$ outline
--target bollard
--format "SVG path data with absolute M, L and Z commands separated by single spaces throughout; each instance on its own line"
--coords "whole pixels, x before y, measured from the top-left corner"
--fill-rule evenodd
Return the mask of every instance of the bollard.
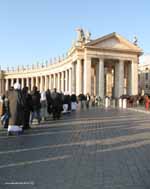
M 119 102 L 119 108 L 122 108 L 122 99 L 120 97 Z
M 112 107 L 115 108 L 116 106 L 116 100 L 114 98 L 112 101 Z
M 123 108 L 127 108 L 127 99 L 123 99 Z
M 109 105 L 109 100 L 107 96 L 105 99 L 105 107 L 106 109 Z

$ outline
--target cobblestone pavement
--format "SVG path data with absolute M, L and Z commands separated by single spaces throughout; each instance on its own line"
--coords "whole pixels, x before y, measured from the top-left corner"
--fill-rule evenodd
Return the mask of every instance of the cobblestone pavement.
M 60 121 L 51 121 L 27 131 L 22 136 L 13 136 L 7 137 L 4 130 L 0 130 L 0 189 L 25 189 L 98 189 L 150 189 L 150 116 L 146 114 L 124 110 L 95 108 L 87 111 L 78 112 L 63 116 Z

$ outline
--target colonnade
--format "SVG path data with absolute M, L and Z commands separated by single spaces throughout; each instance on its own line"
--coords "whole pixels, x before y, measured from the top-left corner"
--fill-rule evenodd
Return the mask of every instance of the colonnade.
M 84 58 L 75 60 L 74 62 L 70 64 L 71 66 L 66 69 L 62 71 L 55 72 L 53 73 L 51 69 L 39 73 L 37 69 L 37 74 L 31 72 L 30 74 L 18 73 L 18 77 L 11 77 L 5 78 L 5 90 L 7 91 L 15 82 L 19 82 L 21 84 L 21 88 L 28 85 L 30 92 L 33 88 L 33 86 L 37 86 L 40 91 L 50 89 L 57 88 L 58 91 L 67 92 L 70 94 L 75 93 L 78 95 L 82 93 L 87 94 L 93 94 L 92 89 L 92 84 L 91 80 L 92 76 L 91 68 L 93 63 L 92 61 L 93 57 L 89 56 L 86 52 Z M 137 62 L 131 61 L 133 60 L 127 62 L 125 59 L 112 59 L 114 68 L 114 97 L 119 97 L 124 94 L 133 95 L 137 94 L 137 90 L 138 80 L 136 72 L 133 71 L 137 69 Z M 106 95 L 105 88 L 106 88 L 105 75 L 106 75 L 105 70 L 106 66 L 105 62 L 107 62 L 107 58 L 99 57 L 95 65 L 96 71 L 94 93 L 94 95 L 100 96 L 102 99 Z M 125 70 L 128 70 L 126 75 Z M 58 69 L 61 70 L 61 67 Z
M 71 93 L 75 91 L 72 91 L 72 81 L 71 83 L 72 75 L 72 68 L 71 68 L 64 71 L 56 73 L 50 74 L 43 74 L 39 76 L 35 76 L 31 73 L 30 75 L 32 76 L 25 76 L 24 74 L 20 75 L 20 77 L 15 78 L 11 78 L 5 79 L 5 89 L 6 91 L 10 89 L 9 88 L 13 86 L 15 82 L 16 82 L 20 83 L 21 87 L 22 88 L 26 86 L 31 90 L 33 89 L 33 86 L 37 86 L 38 90 L 42 91 L 44 90 L 57 88 L 58 91 L 67 92 Z

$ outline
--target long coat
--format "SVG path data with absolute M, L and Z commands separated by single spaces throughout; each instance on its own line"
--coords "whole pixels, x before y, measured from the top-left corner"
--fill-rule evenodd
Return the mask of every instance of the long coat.
M 11 90 L 8 95 L 9 105 L 9 114 L 10 116 L 9 121 L 9 125 L 15 125 L 19 126 L 23 124 L 23 116 L 24 106 L 24 102 L 22 96 L 22 94 L 20 90 Z

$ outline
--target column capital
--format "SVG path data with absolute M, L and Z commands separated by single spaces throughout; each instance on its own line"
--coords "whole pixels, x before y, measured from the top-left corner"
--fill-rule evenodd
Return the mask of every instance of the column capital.
M 76 61 L 75 61 L 71 63 L 71 66 L 72 68 L 75 67 Z M 63 72 L 63 71 L 62 70 L 62 72 Z
M 105 57 L 104 59 L 104 56 L 99 56 L 98 60 L 99 58 L 99 62 L 100 60 L 103 61 L 104 61 Z
M 117 63 L 124 63 L 126 61 L 123 59 L 119 59 L 119 62 Z
M 138 59 L 133 59 L 130 61 L 134 64 L 136 64 L 137 63 L 138 65 Z

